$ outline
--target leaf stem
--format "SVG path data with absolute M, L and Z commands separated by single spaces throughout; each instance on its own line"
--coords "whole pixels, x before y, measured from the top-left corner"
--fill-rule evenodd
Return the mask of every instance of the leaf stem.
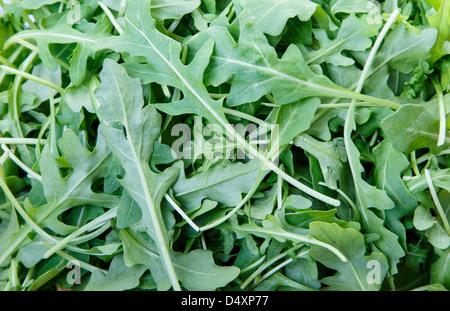
M 98 3 L 107 16 L 110 21 L 119 34 L 123 34 L 124 31 L 120 24 L 119 24 L 110 10 L 102 1 L 99 1 Z
M 410 154 L 410 156 L 411 166 L 416 176 L 420 176 L 421 175 L 420 172 L 416 158 L 416 154 L 415 151 L 412 151 Z
M 303 244 L 299 244 L 283 252 L 278 255 L 271 258 L 264 263 L 260 266 L 241 284 L 240 288 L 243 289 L 249 285 L 251 281 L 252 281 L 266 269 L 279 260 L 287 255 L 291 252 L 296 250 L 304 246 Z
M 292 258 L 288 258 L 288 259 L 279 264 L 267 272 L 263 275 L 262 275 L 258 281 L 258 283 L 260 283 L 281 269 L 294 261 L 294 259 Z M 296 255 L 296 258 L 300 258 L 308 254 L 310 250 L 308 248 L 308 250 L 300 252 L 300 253 Z
M 446 133 L 447 129 L 446 127 L 447 123 L 446 118 L 446 114 L 444 101 L 442 89 L 440 85 L 439 81 L 437 81 L 436 77 L 432 77 L 431 80 L 435 88 L 438 100 L 439 110 L 440 119 L 439 134 L 438 139 L 437 146 L 441 146 L 445 143 L 446 139 Z
M 226 108 L 224 107 L 223 109 L 224 113 L 238 117 L 252 122 L 261 125 L 269 125 L 269 123 L 265 121 L 248 114 L 234 109 Z
M 23 71 L 15 69 L 5 65 L 0 65 L 0 69 L 2 69 L 13 74 L 21 76 L 27 79 L 31 80 L 49 87 L 57 91 L 62 94 L 64 93 L 64 89 L 61 87 L 51 82 Z
M 17 261 L 16 259 L 12 259 L 10 265 L 9 275 L 9 279 L 11 283 L 12 290 L 16 291 L 20 289 L 20 283 L 18 275 L 19 266 Z
M 180 215 L 194 230 L 198 232 L 200 229 L 178 205 L 167 193 L 164 196 L 164 197 L 169 203 Z
M 111 209 L 105 213 L 79 228 L 54 245 L 44 254 L 43 258 L 48 258 L 55 253 L 60 250 L 69 243 L 77 237 L 95 227 L 96 226 L 117 216 L 117 207 L 112 209 Z
M 12 150 L 8 148 L 5 144 L 2 144 L 1 147 L 6 154 L 8 154 L 8 157 L 14 162 L 27 173 L 29 177 L 37 180 L 40 182 L 42 182 L 42 177 L 31 169 L 16 156 L 14 154 Z
M 14 138 L 0 137 L 0 144 L 5 144 L 14 145 L 21 144 L 32 145 L 36 145 L 40 144 L 43 145 L 47 142 L 46 141 L 45 139 L 38 140 L 40 139 L 30 138 Z
M 430 193 L 434 202 L 439 215 L 443 224 L 445 230 L 448 236 L 450 237 L 450 226 L 446 215 L 443 209 L 438 197 L 435 189 L 433 183 L 430 173 L 428 169 L 425 169 L 425 175 Z
M 57 253 L 56 254 L 60 256 L 64 259 L 70 262 L 75 262 L 79 263 L 79 266 L 84 269 L 90 272 L 99 271 L 106 275 L 108 271 L 94 266 L 78 259 L 60 250 L 59 250 L 55 252 Z M 50 248 L 53 246 L 47 242 L 44 241 L 43 244 Z

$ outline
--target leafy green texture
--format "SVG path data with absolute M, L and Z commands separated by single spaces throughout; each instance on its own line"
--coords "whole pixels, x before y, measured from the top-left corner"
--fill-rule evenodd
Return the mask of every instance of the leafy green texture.
M 201 172 L 190 178 L 186 178 L 182 172 L 174 184 L 172 188 L 177 199 L 188 211 L 200 207 L 201 203 L 203 199 L 210 199 L 229 206 L 235 206 L 242 200 L 242 193 L 249 192 L 261 171 L 259 161 L 251 161 L 245 164 L 241 163 L 231 163 L 224 167 L 217 164 L 209 168 L 206 172 Z M 184 173 L 181 161 L 178 166 Z
M 385 118 L 381 125 L 387 136 L 391 139 L 394 146 L 397 150 L 408 153 L 418 149 L 427 148 L 434 152 L 440 149 L 437 145 L 439 128 L 439 121 L 426 107 L 419 105 L 405 105 L 393 114 Z M 446 147 L 450 144 L 450 140 L 446 138 L 445 143 Z
M 255 25 L 258 30 L 273 36 L 279 35 L 282 31 L 288 19 L 296 16 L 303 21 L 309 20 L 315 11 L 317 4 L 308 0 L 295 1 L 291 0 L 282 0 L 278 1 L 272 0 L 264 0 L 257 3 L 250 0 L 244 0 L 240 3 L 244 9 L 238 18 L 242 26 L 249 22 Z
M 174 168 L 168 169 L 159 175 L 152 172 L 149 166 L 150 157 L 153 150 L 153 143 L 160 131 L 161 117 L 153 105 L 144 107 L 141 83 L 136 79 L 131 79 L 126 75 L 126 71 L 117 64 L 111 61 L 105 61 L 104 67 L 101 77 L 101 86 L 97 89 L 96 94 L 100 104 L 99 113 L 103 122 L 100 126 L 99 130 L 105 138 L 114 155 L 118 158 L 125 171 L 124 177 L 120 180 L 122 185 L 141 209 L 142 217 L 137 225 L 139 229 L 148 233 L 154 241 L 164 267 L 172 282 L 176 282 L 170 274 L 174 274 L 168 248 L 170 236 L 165 226 L 163 217 L 160 207 L 160 203 L 167 190 L 175 180 L 179 171 Z M 123 128 L 114 127 L 115 123 Z
M 378 290 L 380 286 L 376 279 L 371 279 L 371 276 L 367 273 L 371 266 L 371 262 L 375 263 L 376 267 L 381 275 L 385 275 L 388 268 L 388 264 L 384 255 L 380 253 L 371 253 L 369 257 L 365 255 L 366 249 L 363 235 L 354 229 L 350 228 L 344 229 L 335 224 L 331 224 L 318 222 L 310 223 L 311 232 L 311 236 L 319 240 L 330 244 L 337 247 L 348 259 L 348 263 L 343 263 L 335 260 L 334 255 L 328 251 L 313 245 L 310 253 L 313 259 L 315 259 L 328 267 L 337 271 L 336 275 L 321 280 L 332 288 L 337 288 L 347 290 Z
M 318 64 L 322 62 L 326 62 L 338 66 L 345 66 L 352 65 L 355 61 L 351 58 L 349 58 L 342 55 L 342 50 L 359 51 L 363 51 L 369 48 L 372 44 L 371 37 L 378 34 L 378 29 L 380 25 L 375 23 L 369 24 L 364 18 L 359 19 L 352 14 L 347 17 L 343 22 L 337 33 L 337 36 L 331 40 L 329 39 L 325 30 L 318 30 L 314 32 L 314 35 L 319 42 L 320 48 L 312 51 L 305 50 L 304 57 L 308 64 Z
M 449 0 L 394 1 L 344 0 L 97 0 L 57 1 L 18 0 L 0 2 L 0 290 L 141 291 L 364 291 L 449 290 L 450 208 L 450 121 Z
M 185 287 L 189 290 L 214 290 L 218 287 L 224 286 L 238 276 L 239 270 L 235 267 L 219 267 L 215 265 L 210 251 L 197 249 L 188 253 L 180 253 L 172 252 L 171 256 L 177 275 Z M 132 233 L 126 230 L 121 230 L 120 235 L 124 244 L 125 260 L 126 265 L 132 267 L 137 267 L 140 265 L 153 266 L 158 259 L 158 255 L 154 252 L 155 246 L 152 241 L 137 233 Z M 166 278 L 162 277 L 161 282 L 167 282 Z M 165 286 L 171 287 L 170 283 Z M 157 274 L 152 275 L 156 278 Z

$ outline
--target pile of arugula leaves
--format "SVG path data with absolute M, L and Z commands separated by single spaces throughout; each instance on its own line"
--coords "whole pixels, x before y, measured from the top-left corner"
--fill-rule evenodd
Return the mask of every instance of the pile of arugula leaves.
M 450 0 L 441 0 L 273 0 L 0 0 L 0 290 L 71 290 L 75 291 L 124 290 L 250 291 L 255 290 L 450 290 L 450 142 L 448 113 L 450 109 Z

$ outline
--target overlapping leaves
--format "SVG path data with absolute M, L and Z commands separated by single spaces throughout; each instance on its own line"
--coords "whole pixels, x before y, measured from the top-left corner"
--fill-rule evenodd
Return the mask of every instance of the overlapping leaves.
M 398 2 L 401 13 L 381 37 L 382 43 L 373 59 L 369 57 L 386 19 L 395 12 L 392 2 L 385 1 L 379 9 L 371 1 L 256 1 L 244 0 L 222 1 L 177 0 L 127 1 L 81 1 L 75 6 L 62 1 L 25 0 L 6 6 L 1 21 L 2 44 L 0 82 L 0 140 L 11 147 L 0 156 L 0 178 L 5 181 L 0 192 L 0 286 L 8 289 L 71 288 L 75 290 L 180 290 L 238 290 L 291 289 L 374 290 L 402 288 L 449 289 L 448 259 L 450 242 L 448 149 L 448 70 L 449 1 Z M 251 148 L 250 133 L 217 154 L 176 160 L 169 147 L 175 138 L 170 128 L 177 123 L 195 132 L 195 116 L 202 116 L 204 124 L 219 124 L 225 134 L 235 134 L 229 122 L 278 126 L 278 132 L 269 132 L 269 150 Z M 63 272 L 65 263 L 76 260 L 83 268 L 83 285 L 69 284 Z M 249 151 L 244 159 L 228 155 L 245 146 Z

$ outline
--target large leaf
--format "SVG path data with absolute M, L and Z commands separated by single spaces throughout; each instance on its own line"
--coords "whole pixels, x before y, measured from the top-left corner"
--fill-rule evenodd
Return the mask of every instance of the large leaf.
M 58 216 L 63 212 L 71 208 L 79 205 L 90 204 L 97 206 L 113 208 L 119 204 L 117 198 L 111 195 L 101 193 L 97 193 L 92 190 L 92 185 L 97 179 L 102 178 L 106 174 L 111 157 L 111 153 L 100 135 L 93 153 L 83 147 L 79 139 L 73 131 L 67 129 L 60 144 L 60 148 L 62 153 L 62 158 L 71 170 L 68 176 L 62 176 L 61 167 L 57 160 L 52 156 L 50 145 L 46 145 L 44 149 L 39 163 L 42 177 L 43 192 L 48 203 L 42 206 L 36 207 L 29 206 L 29 212 L 33 211 L 35 221 L 43 227 L 50 227 L 53 231 L 64 235 L 74 230 L 71 226 L 64 224 L 60 221 Z
M 133 57 L 144 57 L 148 62 L 144 64 L 133 63 L 126 67 L 134 77 L 140 77 L 143 83 L 155 82 L 180 89 L 184 96 L 183 100 L 159 105 L 158 108 L 164 111 L 169 111 L 174 114 L 194 113 L 223 126 L 227 125 L 226 119 L 222 111 L 221 101 L 212 100 L 202 82 L 203 71 L 207 64 L 214 42 L 207 42 L 192 62 L 187 66 L 183 64 L 180 58 L 181 52 L 181 44 L 157 30 L 154 19 L 150 16 L 150 2 L 144 1 L 135 1 L 129 3 L 125 20 L 125 29 L 122 35 L 110 38 L 97 39 L 97 49 L 109 49 L 127 54 Z
M 43 183 L 34 185 L 29 196 L 24 202 L 24 206 L 28 215 L 42 228 L 50 228 L 55 234 L 67 235 L 78 228 L 61 221 L 61 214 L 74 207 L 85 204 L 108 208 L 115 208 L 119 203 L 116 197 L 106 194 L 93 192 L 92 185 L 96 180 L 102 178 L 107 170 L 111 155 L 102 137 L 98 137 L 97 144 L 92 152 L 84 148 L 79 139 L 73 131 L 67 129 L 60 144 L 60 148 L 63 155 L 60 159 L 56 159 L 52 156 L 49 144 L 44 147 L 39 164 Z M 26 224 L 16 230 L 12 229 L 15 223 L 14 218 L 11 218 L 10 227 L 7 234 L 2 236 L 4 248 L 1 255 L 0 265 L 20 246 L 31 242 L 29 234 L 34 230 Z M 63 177 L 60 162 L 64 163 L 71 171 L 67 176 Z
M 76 86 L 80 85 L 86 76 L 87 62 L 89 58 L 94 57 L 99 47 L 95 40 L 109 35 L 112 27 L 107 17 L 104 16 L 97 24 L 90 24 L 81 31 L 72 27 L 72 24 L 68 23 L 68 12 L 61 17 L 58 22 L 49 29 L 35 30 L 30 30 L 24 31 L 12 37 L 9 42 L 19 39 L 26 40 L 36 40 L 39 51 L 39 55 L 47 69 L 51 71 L 56 70 L 57 64 L 50 50 L 50 44 L 63 44 L 78 43 L 76 48 L 70 61 L 69 72 L 72 83 Z
M 268 93 L 272 93 L 276 103 L 281 105 L 296 102 L 304 98 L 317 96 L 351 98 L 369 99 L 363 95 L 354 93 L 336 85 L 323 75 L 316 74 L 307 65 L 298 47 L 291 44 L 280 59 L 275 50 L 268 42 L 267 38 L 251 24 L 246 24 L 241 33 L 238 45 L 225 27 L 211 27 L 197 35 L 187 42 L 192 51 L 198 51 L 208 40 L 213 39 L 216 43 L 212 57 L 205 73 L 205 84 L 217 86 L 227 82 L 232 82 L 231 90 L 227 100 L 228 105 L 235 106 L 255 101 Z
M 410 72 L 417 67 L 421 59 L 426 59 L 429 55 L 429 51 L 436 41 L 437 30 L 433 28 L 427 28 L 421 29 L 418 33 L 412 30 L 407 28 L 403 24 L 398 24 L 386 37 L 382 46 L 376 55 L 368 74 L 369 76 L 381 69 L 383 66 L 388 65 L 390 70 L 397 70 L 405 74 Z M 354 52 L 357 57 L 358 60 L 358 54 Z M 398 44 L 401 40 L 402 44 Z M 365 59 L 364 55 L 361 59 Z M 355 87 L 357 82 L 355 81 Z
M 100 103 L 99 114 L 103 120 L 99 128 L 113 154 L 117 157 L 125 171 L 125 175 L 120 181 L 123 187 L 138 204 L 142 212 L 142 219 L 137 225 L 137 230 L 145 231 L 154 239 L 165 270 L 174 287 L 178 285 L 169 254 L 170 235 L 164 224 L 164 219 L 160 207 L 161 200 L 178 175 L 178 170 L 174 168 L 167 169 L 161 174 L 154 173 L 149 166 L 149 162 L 153 149 L 153 143 L 159 134 L 161 126 L 161 117 L 153 105 L 144 106 L 142 87 L 139 80 L 128 77 L 125 70 L 115 62 L 106 60 L 101 75 L 101 84 L 95 93 Z
M 386 190 L 377 188 L 377 187 L 368 183 L 362 176 L 364 168 L 360 161 L 360 152 L 352 139 L 351 135 L 356 126 L 354 113 L 355 107 L 353 103 L 348 110 L 344 128 L 344 141 L 346 149 L 348 162 L 350 167 L 354 187 L 355 191 L 356 203 L 359 213 L 358 218 L 361 222 L 367 233 L 377 234 L 380 238 L 374 242 L 376 246 L 388 259 L 391 274 L 397 273 L 397 265 L 405 254 L 398 240 L 398 236 L 384 226 L 384 220 L 378 216 L 369 208 L 374 208 L 380 211 L 385 211 L 395 207 L 394 203 L 387 194 Z

